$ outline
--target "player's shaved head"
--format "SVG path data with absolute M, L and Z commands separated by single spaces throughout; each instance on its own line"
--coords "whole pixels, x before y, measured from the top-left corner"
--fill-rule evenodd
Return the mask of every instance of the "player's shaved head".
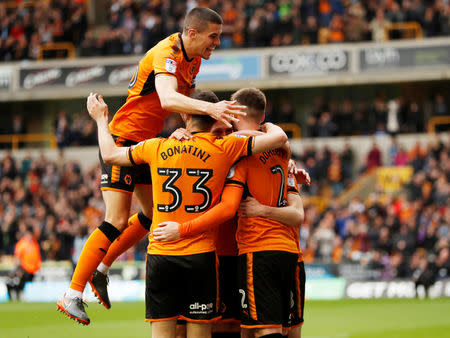
M 260 90 L 256 88 L 243 88 L 232 94 L 231 99 L 236 100 L 239 104 L 247 106 L 247 114 L 245 118 L 253 121 L 257 123 L 260 123 L 265 114 L 266 104 L 266 98 L 264 93 Z
M 202 130 L 209 130 L 216 121 L 215 119 L 208 115 L 191 115 L 192 120 L 196 127 Z M 215 93 L 209 90 L 202 90 L 198 89 L 190 96 L 195 99 L 208 102 L 215 103 L 219 102 L 219 100 Z
M 205 31 L 208 27 L 209 23 L 219 24 L 223 24 L 223 21 L 220 15 L 215 11 L 205 7 L 196 7 L 189 11 L 185 18 L 183 30 L 184 34 L 188 34 L 187 33 L 189 29 L 194 29 L 200 32 Z

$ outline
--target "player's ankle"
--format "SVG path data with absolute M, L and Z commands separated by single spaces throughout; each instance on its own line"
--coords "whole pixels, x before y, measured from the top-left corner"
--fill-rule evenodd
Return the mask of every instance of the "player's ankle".
M 75 290 L 70 288 L 66 291 L 65 296 L 67 298 L 71 298 L 69 299 L 76 298 L 82 298 L 83 294 L 81 291 Z
M 97 268 L 97 271 L 101 272 L 102 274 L 107 275 L 109 271 L 110 266 L 107 265 L 102 262 L 101 262 Z

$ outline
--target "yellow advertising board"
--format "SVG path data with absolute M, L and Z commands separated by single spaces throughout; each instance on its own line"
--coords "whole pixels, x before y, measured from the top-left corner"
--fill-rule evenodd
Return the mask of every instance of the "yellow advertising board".
M 376 173 L 377 177 L 377 186 L 382 188 L 384 192 L 389 193 L 396 192 L 400 190 L 403 186 L 411 181 L 413 174 L 413 168 L 410 166 L 395 166 L 391 167 L 382 167 L 378 168 Z

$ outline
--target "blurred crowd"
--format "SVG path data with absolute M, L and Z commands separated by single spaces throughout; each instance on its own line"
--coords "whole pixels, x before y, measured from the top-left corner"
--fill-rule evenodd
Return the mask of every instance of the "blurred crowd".
M 427 279 L 424 284 L 432 282 L 439 278 L 450 277 L 449 245 L 450 241 L 450 144 L 436 142 L 426 148 L 417 144 L 407 152 L 394 142 L 390 150 L 390 165 L 411 165 L 414 170 L 412 180 L 396 195 L 384 193 L 382 187 L 377 187 L 364 201 L 357 197 L 352 199 L 348 204 L 340 204 L 337 199 L 332 199 L 327 209 L 322 211 L 315 205 L 311 204 L 305 208 L 305 222 L 301 228 L 301 247 L 304 248 L 305 262 L 346 263 L 358 263 L 378 273 L 373 275 L 376 279 L 411 278 L 418 281 Z M 374 143 L 374 148 L 368 153 L 366 167 L 371 163 L 375 167 L 381 164 L 379 150 Z M 372 162 L 374 158 L 378 158 L 378 163 Z M 301 161 L 298 166 L 304 166 Z
M 371 102 L 364 101 L 355 104 L 353 100 L 346 99 L 341 102 L 324 100 L 323 97 L 316 97 L 313 108 L 309 113 L 304 130 L 307 137 L 321 137 L 363 135 L 379 135 L 386 134 L 395 135 L 399 133 L 419 133 L 427 131 L 427 117 L 449 115 L 448 107 L 446 102 L 447 98 L 440 93 L 436 93 L 432 101 L 421 103 L 415 100 L 402 97 L 387 100 L 381 96 L 377 97 Z M 282 118 L 281 122 L 292 121 L 295 115 L 293 108 L 291 114 L 284 114 L 279 107 L 278 119 Z M 425 105 L 428 109 L 428 113 L 425 112 Z
M 64 159 L 63 155 L 55 161 L 50 161 L 43 155 L 33 160 L 29 155 L 21 161 L 15 160 L 9 152 L 1 159 L 0 170 L 0 222 L 1 226 L 0 237 L 0 253 L 12 256 L 16 242 L 26 233 L 27 229 L 31 229 L 40 246 L 43 260 L 68 260 L 76 262 L 89 230 L 89 225 L 93 226 L 103 221 L 104 205 L 99 187 L 99 168 L 95 167 L 83 173 L 77 162 L 68 161 Z
M 9 2 L 4 1 L 0 2 L 0 60 L 6 61 L 29 60 L 35 60 L 40 57 L 41 49 L 40 45 L 52 42 L 69 42 L 78 47 L 84 39 L 88 25 L 85 5 L 82 1 L 70 0 L 59 0 L 57 1 L 45 0 L 34 1 L 32 6 L 27 6 L 27 1 L 16 1 L 17 7 L 10 8 L 7 6 L 15 2 Z M 51 55 L 43 55 L 43 57 L 50 56 L 58 56 L 67 57 L 64 51 L 61 55 L 51 52 Z
M 255 0 L 179 0 L 165 1 L 111 0 L 105 12 L 108 16 L 108 25 L 89 27 L 87 20 L 85 2 L 76 0 L 39 0 L 30 7 L 25 7 L 25 2 L 18 2 L 17 8 L 7 8 L 3 1 L 0 5 L 0 60 L 36 59 L 39 55 L 39 44 L 66 41 L 73 43 L 81 56 L 136 54 L 143 54 L 160 40 L 170 34 L 182 30 L 184 13 L 196 6 L 207 6 L 220 13 L 224 21 L 221 48 L 257 47 L 308 44 L 368 41 L 383 41 L 388 39 L 415 37 L 406 31 L 392 31 L 389 37 L 385 37 L 385 27 L 392 23 L 405 22 L 415 22 L 422 26 L 424 37 L 446 36 L 450 35 L 450 3 L 443 0 L 388 0 L 381 2 L 374 0 L 348 1 L 344 0 L 277 0 L 273 1 Z

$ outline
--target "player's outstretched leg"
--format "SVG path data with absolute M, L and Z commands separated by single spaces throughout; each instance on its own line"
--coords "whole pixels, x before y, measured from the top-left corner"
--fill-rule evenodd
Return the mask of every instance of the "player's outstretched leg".
M 149 232 L 151 224 L 151 219 L 148 218 L 141 212 L 130 217 L 128 221 L 128 226 L 116 240 L 110 246 L 106 255 L 103 259 L 102 262 L 92 276 L 89 282 L 95 295 L 101 304 L 105 306 L 106 309 L 110 309 L 111 305 L 109 298 L 107 287 L 108 283 L 108 277 L 107 275 L 109 268 L 116 259 L 123 253 L 142 239 Z
M 104 221 L 89 237 L 83 249 L 73 275 L 70 287 L 57 303 L 58 309 L 69 317 L 85 325 L 89 325 L 90 321 L 85 311 L 82 299 L 82 295 L 87 282 L 106 253 L 112 242 L 120 235 L 120 231 L 108 222 Z

